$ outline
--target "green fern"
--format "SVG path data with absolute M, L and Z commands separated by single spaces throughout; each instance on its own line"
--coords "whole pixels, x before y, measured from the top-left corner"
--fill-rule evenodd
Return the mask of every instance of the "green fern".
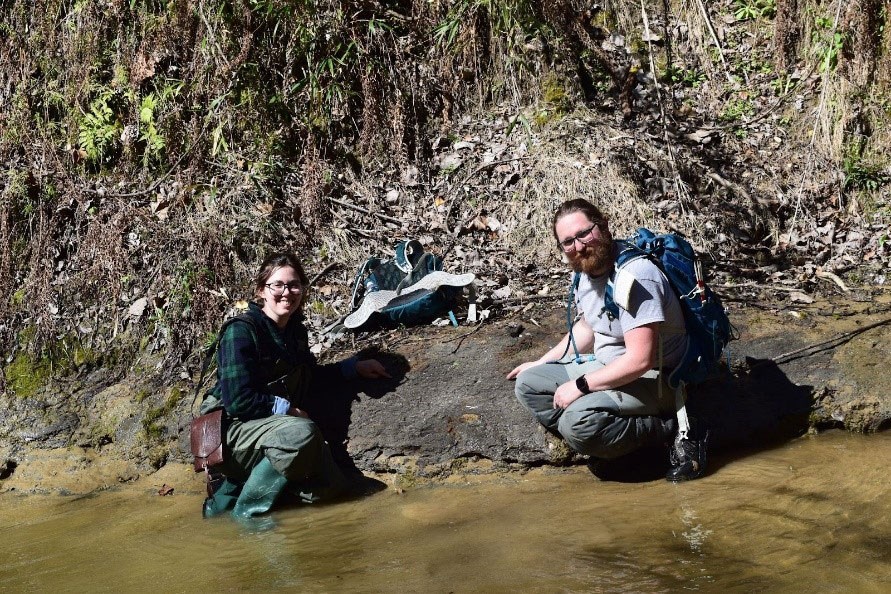
M 89 112 L 85 113 L 83 120 L 79 123 L 78 144 L 86 155 L 88 160 L 92 162 L 100 162 L 106 160 L 109 155 L 109 151 L 113 148 L 121 130 L 121 126 L 109 104 L 114 94 L 111 90 L 103 89 L 99 96 L 91 102 Z

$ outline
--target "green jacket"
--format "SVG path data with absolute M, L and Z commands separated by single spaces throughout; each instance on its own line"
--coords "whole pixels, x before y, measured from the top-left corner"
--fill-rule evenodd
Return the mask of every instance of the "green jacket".
M 320 365 L 309 350 L 308 333 L 299 314 L 293 315 L 284 329 L 279 329 L 274 322 L 265 315 L 257 304 L 250 302 L 248 311 L 226 322 L 222 328 L 217 353 L 217 383 L 208 394 L 221 404 L 229 418 L 245 421 L 268 417 L 273 414 L 277 396 L 288 400 L 292 406 L 301 407 L 301 403 L 314 386 L 324 386 L 326 382 L 337 382 L 355 376 L 355 360 L 351 359 L 336 364 Z M 202 406 L 205 413 L 212 406 Z

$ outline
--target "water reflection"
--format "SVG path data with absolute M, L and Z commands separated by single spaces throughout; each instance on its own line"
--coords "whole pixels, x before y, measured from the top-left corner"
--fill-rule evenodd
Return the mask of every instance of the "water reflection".
M 891 588 L 891 485 L 883 462 L 891 458 L 891 434 L 865 437 L 837 433 L 797 440 L 777 449 L 723 462 L 716 474 L 690 484 L 601 482 L 583 471 L 544 470 L 468 484 L 414 489 L 400 495 L 388 491 L 362 501 L 285 510 L 271 515 L 272 526 L 244 527 L 227 518 L 202 521 L 198 496 L 158 497 L 152 493 L 110 492 L 82 499 L 0 497 L 1 543 L 5 559 L 0 570 L 0 588 L 4 591 L 206 591 L 215 590 L 345 592 L 674 592 L 679 590 L 741 592 L 845 591 L 886 592 Z

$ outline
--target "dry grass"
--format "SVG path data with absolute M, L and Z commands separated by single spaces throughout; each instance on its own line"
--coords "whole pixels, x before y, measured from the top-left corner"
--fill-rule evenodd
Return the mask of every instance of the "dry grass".
M 507 207 L 507 219 L 515 222 L 505 239 L 510 250 L 519 255 L 521 261 L 535 258 L 539 254 L 553 250 L 554 240 L 551 227 L 553 213 L 562 201 L 577 198 L 584 198 L 598 205 L 611 222 L 611 229 L 616 236 L 627 235 L 638 226 L 654 226 L 655 218 L 650 208 L 640 199 L 638 187 L 627 175 L 613 147 L 627 141 L 627 135 L 607 125 L 586 128 L 578 143 L 567 143 L 564 139 L 576 137 L 577 129 L 555 135 L 553 130 L 543 130 L 539 138 L 552 138 L 552 140 L 529 143 L 529 165 L 518 198 Z M 558 125 L 573 128 L 575 120 L 569 118 Z M 591 112 L 580 116 L 592 117 Z
M 10 29 L 0 49 L 0 102 L 9 107 L 0 114 L 0 157 L 10 172 L 0 183 L 0 345 L 5 353 L 21 347 L 15 334 L 29 327 L 36 329 L 36 350 L 69 333 L 97 343 L 128 330 L 179 360 L 194 349 L 235 298 L 247 295 L 247 280 L 267 250 L 295 249 L 314 267 L 337 261 L 349 269 L 404 237 L 426 234 L 443 250 L 453 232 L 483 211 L 494 212 L 509 229 L 504 244 L 523 260 L 551 250 L 550 213 L 565 198 L 586 197 L 602 206 L 620 237 L 639 224 L 662 230 L 672 227 L 712 243 L 726 224 L 669 191 L 657 199 L 678 202 L 668 214 L 643 192 L 648 177 L 692 180 L 702 172 L 695 162 L 681 170 L 669 159 L 662 130 L 639 136 L 594 113 L 579 111 L 579 116 L 598 125 L 577 125 L 572 117 L 559 118 L 580 104 L 579 62 L 595 72 L 596 58 L 571 55 L 569 36 L 580 23 L 595 33 L 622 33 L 633 47 L 642 25 L 639 4 L 608 1 L 599 14 L 578 0 L 561 0 L 565 21 L 544 22 L 542 4 L 528 2 L 526 12 L 496 12 L 509 3 L 475 2 L 470 16 L 459 20 L 454 44 L 433 44 L 434 30 L 460 1 L 400 3 L 401 15 L 366 2 L 352 18 L 338 16 L 341 4 L 272 2 L 230 3 L 62 3 L 52 0 L 15 0 L 0 7 L 0 21 Z M 502 104 L 511 117 L 546 103 L 544 79 L 557 81 L 567 106 L 530 136 L 517 188 L 486 188 L 495 176 L 483 169 L 464 188 L 432 162 L 431 138 L 463 128 L 456 116 Z M 646 2 L 653 19 L 681 20 L 685 26 L 671 29 L 674 60 L 684 54 L 683 67 L 706 73 L 696 98 L 704 115 L 719 112 L 727 80 L 697 3 L 673 1 L 666 16 L 661 2 Z M 862 68 L 826 78 L 826 99 L 816 126 L 815 154 L 840 163 L 858 120 L 846 105 L 862 94 Z M 110 137 L 101 157 L 91 162 L 77 150 L 86 115 L 99 97 L 108 96 Z M 384 194 L 409 164 L 419 168 L 418 185 L 405 189 L 394 211 L 407 222 L 403 225 L 332 205 L 330 198 L 354 200 L 374 212 L 383 209 Z M 143 139 L 124 146 L 120 127 L 129 126 L 143 135 L 142 100 L 169 94 L 153 111 L 153 123 L 167 143 L 158 156 L 145 157 Z M 857 117 L 873 124 L 863 154 L 881 155 L 890 134 L 886 110 L 874 100 Z M 879 52 L 878 76 L 885 90 L 891 79 L 888 52 Z M 151 302 L 146 314 L 137 318 L 127 308 L 142 296 Z M 806 8 L 823 14 L 837 4 L 812 0 Z M 818 33 L 813 22 L 802 23 L 802 41 Z M 646 56 L 627 56 L 620 50 L 620 66 Z M 372 27 L 372 17 L 385 20 L 386 27 Z M 809 64 L 818 58 L 800 47 Z M 875 27 L 869 18 L 856 27 Z

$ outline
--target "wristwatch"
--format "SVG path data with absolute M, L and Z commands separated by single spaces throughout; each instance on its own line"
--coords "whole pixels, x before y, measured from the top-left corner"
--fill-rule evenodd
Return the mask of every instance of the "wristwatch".
M 592 392 L 588 385 L 585 375 L 581 375 L 581 376 L 577 378 L 575 382 L 576 386 L 583 394 L 588 394 Z

